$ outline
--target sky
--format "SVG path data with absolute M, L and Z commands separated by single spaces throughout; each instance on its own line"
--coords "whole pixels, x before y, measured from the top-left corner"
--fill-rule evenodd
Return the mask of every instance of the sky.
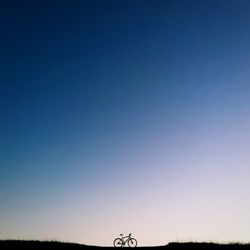
M 67 241 L 93 245 L 109 246 L 120 233 L 131 234 L 138 240 L 138 246 L 162 245 L 172 241 L 185 241 L 248 242 L 250 233 L 250 156 L 249 152 L 250 144 L 250 2 L 246 0 L 135 0 L 93 0 L 89 1 L 65 0 L 41 0 L 35 1 L 1 0 L 0 5 L 0 207 L 0 239 L 30 239 Z

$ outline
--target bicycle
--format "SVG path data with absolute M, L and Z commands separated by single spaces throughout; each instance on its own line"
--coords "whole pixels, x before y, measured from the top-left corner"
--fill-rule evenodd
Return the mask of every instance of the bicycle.
M 131 237 L 131 233 L 127 236 L 123 236 L 123 234 L 119 234 L 121 235 L 121 238 L 116 238 L 113 242 L 114 247 L 124 247 L 127 242 L 127 245 L 130 247 L 136 247 L 137 245 L 137 241 L 136 239 Z

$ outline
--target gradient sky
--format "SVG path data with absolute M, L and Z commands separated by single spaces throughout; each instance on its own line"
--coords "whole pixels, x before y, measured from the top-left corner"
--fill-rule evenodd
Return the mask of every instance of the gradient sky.
M 208 0 L 204 1 L 182 0 L 116 0 L 82 1 L 70 0 L 12 1 L 2 0 L 0 4 L 0 32 L 1 36 L 0 69 L 0 238 L 41 239 L 52 239 L 98 245 L 112 245 L 113 239 L 121 233 L 127 234 L 131 232 L 141 245 L 159 245 L 174 241 L 248 241 L 250 233 L 250 153 L 250 0 Z

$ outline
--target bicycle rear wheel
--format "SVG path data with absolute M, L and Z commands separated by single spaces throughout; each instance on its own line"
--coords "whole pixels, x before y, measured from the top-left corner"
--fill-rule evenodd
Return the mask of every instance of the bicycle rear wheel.
M 137 245 L 137 240 L 133 238 L 130 238 L 128 241 L 128 246 L 131 247 L 136 247 Z
M 114 247 L 122 247 L 123 246 L 123 242 L 121 238 L 116 238 L 113 242 Z

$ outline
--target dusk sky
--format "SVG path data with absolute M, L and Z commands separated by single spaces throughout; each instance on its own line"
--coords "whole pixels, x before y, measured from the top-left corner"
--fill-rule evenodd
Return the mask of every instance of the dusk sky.
M 23 239 L 60 240 L 95 245 L 111 245 L 119 233 L 132 234 L 138 241 L 138 245 L 161 245 L 173 241 L 214 241 L 218 242 L 239 241 L 245 242 L 250 240 L 250 84 L 250 0 L 244 0 L 90 0 L 15 0 L 1 0 L 0 5 L 0 221 L 0 239 Z

